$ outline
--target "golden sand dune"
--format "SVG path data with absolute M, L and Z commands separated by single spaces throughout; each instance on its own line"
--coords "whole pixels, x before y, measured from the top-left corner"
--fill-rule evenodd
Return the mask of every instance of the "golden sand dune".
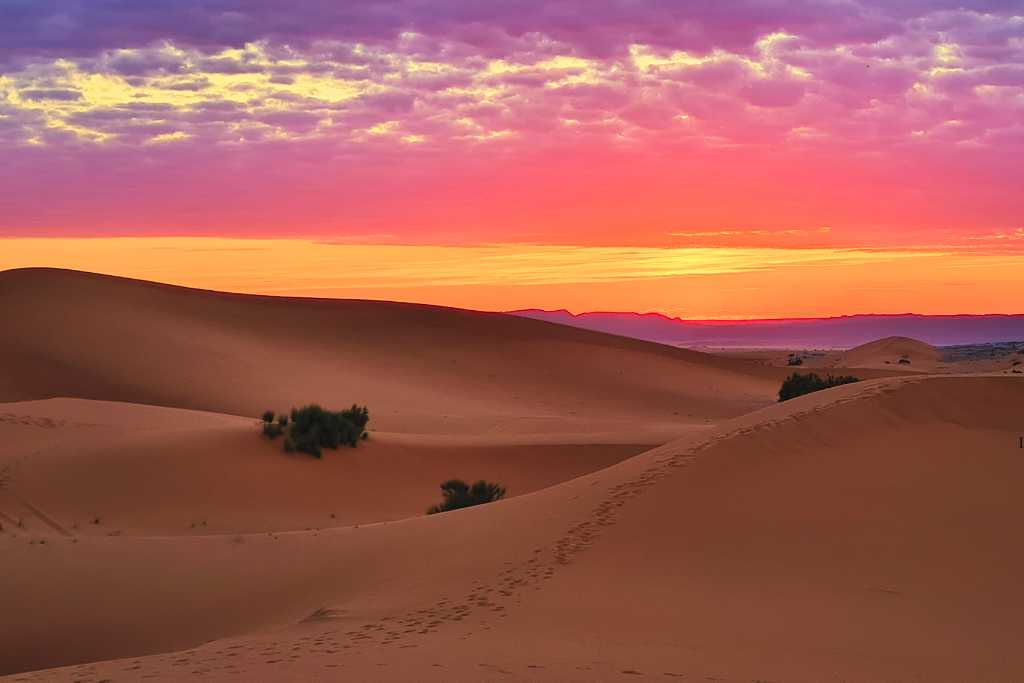
M 898 368 L 905 371 L 935 371 L 940 361 L 940 353 L 934 346 L 918 340 L 905 337 L 894 336 L 877 340 L 860 345 L 841 354 L 835 362 L 837 367 L 878 369 L 887 368 Z
M 43 511 L 76 535 L 175 535 L 297 530 L 390 520 L 420 515 L 441 497 L 437 484 L 454 476 L 484 478 L 504 483 L 513 495 L 522 494 L 599 469 L 650 448 L 652 444 L 606 443 L 597 438 L 594 443 L 505 443 L 497 439 L 428 439 L 379 432 L 358 448 L 329 452 L 320 461 L 303 454 L 284 455 L 280 444 L 260 437 L 257 420 L 204 412 L 75 399 L 54 399 L 46 401 L 0 404 L 0 467 L 8 466 L 9 482 L 0 495 L 0 513 L 10 520 L 21 519 L 27 533 L 45 533 L 49 529 L 13 495 Z
M 1024 518 L 1020 437 L 1024 384 L 1015 376 L 918 375 L 860 382 L 769 405 L 784 370 L 502 316 L 397 304 L 287 300 L 221 295 L 58 271 L 0 273 L 0 300 L 20 325 L 0 331 L 0 392 L 10 403 L 0 405 L 0 544 L 4 575 L 0 588 L 0 672 L 25 680 L 392 680 L 846 680 L 1020 680 L 1024 675 L 1016 623 L 1024 606 L 1024 552 L 1014 540 Z M 308 400 L 369 403 L 375 430 L 367 443 L 316 459 L 282 454 L 247 415 Z M 501 480 L 517 496 L 489 505 L 429 517 L 421 514 L 448 476 Z
M 733 416 L 770 402 L 779 373 L 756 364 L 505 315 L 409 304 L 344 300 L 289 299 L 215 293 L 70 271 L 31 269 L 0 272 L 0 305 L 13 323 L 0 329 L 0 401 L 19 401 L 60 396 L 135 402 L 250 416 L 314 401 L 335 405 L 363 402 L 372 408 L 375 430 L 422 433 L 610 431 L 609 421 L 637 420 L 637 430 Z
M 1024 383 L 1012 377 L 923 377 L 858 383 L 773 406 L 561 485 L 480 508 L 390 523 L 305 532 L 167 538 L 115 537 L 53 538 L 46 546 L 10 543 L 4 592 L 11 618 L 2 625 L 8 669 L 121 657 L 132 659 L 32 674 L 29 681 L 152 675 L 170 680 L 197 670 L 214 679 L 309 680 L 337 671 L 355 679 L 472 680 L 507 673 L 520 679 L 593 680 L 640 674 L 735 680 L 1017 680 L 1024 672 L 1014 627 L 1024 601 L 1018 578 L 1024 569 L 1024 553 L 1012 539 L 1024 516 L 1016 487 L 1024 472 L 1017 442 Z M 183 652 L 138 658 L 143 653 L 189 648 Z

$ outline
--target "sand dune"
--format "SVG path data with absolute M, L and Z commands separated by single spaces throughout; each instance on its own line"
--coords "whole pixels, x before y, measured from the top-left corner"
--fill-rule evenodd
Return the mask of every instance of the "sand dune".
M 7 469 L 9 481 L 0 494 L 0 519 L 21 520 L 26 534 L 46 535 L 56 527 L 36 513 L 44 509 L 48 520 L 58 520 L 62 532 L 77 535 L 195 535 L 297 530 L 382 521 L 420 515 L 441 496 L 437 484 L 454 476 L 500 481 L 516 496 L 605 467 L 649 448 L 655 444 L 603 443 L 597 434 L 593 443 L 512 443 L 497 438 L 452 440 L 411 439 L 402 435 L 378 433 L 359 448 L 330 452 L 321 461 L 302 454 L 284 455 L 280 443 L 260 438 L 256 420 L 194 411 L 72 399 L 55 399 L 36 402 L 0 404 L 0 471 Z
M 936 370 L 941 358 L 940 352 L 934 347 L 922 341 L 905 337 L 887 337 L 858 346 L 839 355 L 834 364 L 838 367 L 853 368 L 899 368 L 905 371 L 923 371 L 932 372 Z
M 358 679 L 469 680 L 507 675 L 523 679 L 590 680 L 644 675 L 737 680 L 1017 680 L 1024 674 L 1024 659 L 1016 645 L 1016 620 L 1024 601 L 1018 578 L 1024 567 L 1024 553 L 1012 539 L 1024 516 L 1014 485 L 1024 473 L 1016 444 L 1024 386 L 1016 377 L 944 377 L 880 380 L 841 387 L 776 405 L 557 486 L 482 508 L 385 524 L 308 532 L 189 538 L 94 537 L 56 540 L 45 546 L 11 543 L 5 599 L 20 620 L 3 624 L 3 640 L 14 645 L 7 670 L 53 664 L 57 650 L 67 661 L 125 657 L 129 659 L 30 675 L 28 681 L 152 675 L 170 680 L 198 670 L 215 679 L 305 680 L 334 673 Z M 137 658 L 142 653 L 189 647 L 214 638 L 222 639 L 184 652 Z
M 216 294 L 62 271 L 32 270 L 0 273 L 0 301 L 14 324 L 0 330 L 0 409 L 0 542 L 5 574 L 0 586 L 0 671 L 17 680 L 361 680 L 702 680 L 1020 680 L 1024 673 L 1015 624 L 1024 605 L 1024 553 L 1014 541 L 1024 510 L 1016 490 L 1024 469 L 1018 446 L 1024 386 L 1019 376 L 908 375 L 860 382 L 773 404 L 783 368 L 675 349 L 508 316 L 376 302 L 288 300 Z M 357 449 L 327 453 L 323 461 L 288 455 L 260 436 L 252 414 L 310 400 L 371 405 L 371 439 Z M 424 517 L 440 480 L 452 476 L 493 478 L 507 484 L 513 496 L 496 504 Z M 896 351 L 927 359 L 920 347 L 898 342 L 864 355 L 871 363 Z
M 336 405 L 358 401 L 372 407 L 374 430 L 421 433 L 510 433 L 616 431 L 608 425 L 632 421 L 630 429 L 663 432 L 684 422 L 701 423 L 741 414 L 771 401 L 780 373 L 748 361 L 729 359 L 512 316 L 408 304 L 343 300 L 288 299 L 214 293 L 70 271 L 31 269 L 0 272 L 0 305 L 14 325 L 0 327 L 0 402 L 57 397 L 75 397 L 169 406 L 248 416 L 313 401 Z

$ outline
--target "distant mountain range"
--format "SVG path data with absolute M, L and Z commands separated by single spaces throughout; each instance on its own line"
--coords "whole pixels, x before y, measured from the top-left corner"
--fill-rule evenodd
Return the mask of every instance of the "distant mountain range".
M 564 310 L 547 311 L 536 309 L 510 311 L 515 315 L 673 345 L 727 347 L 828 348 L 848 348 L 891 335 L 910 337 L 938 346 L 1016 341 L 1024 340 L 1024 314 L 959 315 L 871 314 L 824 318 L 747 320 L 686 320 L 655 313 L 597 312 L 574 314 Z

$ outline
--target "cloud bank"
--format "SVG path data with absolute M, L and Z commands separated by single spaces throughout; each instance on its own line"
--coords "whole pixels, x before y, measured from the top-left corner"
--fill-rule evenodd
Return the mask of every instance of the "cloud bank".
M 0 177 L 0 230 L 17 234 L 199 232 L 216 234 L 394 232 L 403 239 L 658 242 L 697 232 L 805 229 L 820 242 L 886 239 L 922 242 L 934 228 L 963 235 L 1013 233 L 1024 205 L 1018 185 L 1024 141 L 1024 13 L 1019 2 L 706 0 L 682 3 L 629 0 L 608 2 L 432 0 L 321 2 L 8 0 L 0 5 Z

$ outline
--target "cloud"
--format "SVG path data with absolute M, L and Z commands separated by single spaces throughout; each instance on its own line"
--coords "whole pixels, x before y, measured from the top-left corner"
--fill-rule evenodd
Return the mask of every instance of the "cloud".
M 66 101 L 74 101 L 82 99 L 82 94 L 79 90 L 58 88 L 30 88 L 19 91 L 20 98 L 31 101 L 43 101 L 47 100 Z
M 272 0 L 256 3 L 239 0 L 153 0 L 145 3 L 120 0 L 20 0 L 6 3 L 0 37 L 8 57 L 65 56 L 83 57 L 118 48 L 144 48 L 162 40 L 212 53 L 261 41 L 303 49 L 323 39 L 351 44 L 382 45 L 404 39 L 410 52 L 428 55 L 447 43 L 469 46 L 472 53 L 493 57 L 510 54 L 530 36 L 541 36 L 582 56 L 602 58 L 625 54 L 631 44 L 706 52 L 714 48 L 747 53 L 761 36 L 783 28 L 817 45 L 844 43 L 872 43 L 906 31 L 909 23 L 934 13 L 972 11 L 1002 18 L 1019 12 L 1018 2 L 972 2 L 962 11 L 963 3 L 940 0 L 893 3 L 876 0 L 731 0 L 694 0 L 684 3 L 666 3 L 653 0 L 610 0 L 601 4 L 576 0 L 497 0 L 486 3 L 470 0 L 427 2 L 420 0 L 350 0 L 343 3 L 321 0 L 300 3 Z
M 225 173 L 261 175 L 272 194 L 274 178 L 356 166 L 379 170 L 381 177 L 437 179 L 443 193 L 445 176 L 474 184 L 492 179 L 496 167 L 540 170 L 542 162 L 565 164 L 559 183 L 582 188 L 609 158 L 644 177 L 641 195 L 683 166 L 693 175 L 678 182 L 712 189 L 715 202 L 751 167 L 761 176 L 738 192 L 758 193 L 762 200 L 814 226 L 817 217 L 799 216 L 806 198 L 835 169 L 835 185 L 885 193 L 876 179 L 888 171 L 912 198 L 949 198 L 928 212 L 931 217 L 1011 210 L 1013 160 L 1024 150 L 1024 19 L 1018 2 L 921 0 L 894 3 L 881 0 L 697 0 L 669 3 L 652 0 L 493 0 L 310 1 L 170 0 L 16 0 L 5 3 L 0 33 L 0 154 L 19 163 L 66 168 L 106 155 L 138 174 L 164 172 L 176 178 L 214 158 Z M 528 174 L 517 180 L 544 197 L 523 222 L 554 223 L 557 203 L 599 203 L 606 193 L 567 189 L 564 196 Z M 989 202 L 967 198 L 956 177 L 979 191 L 975 177 L 993 181 Z M 675 195 L 665 188 L 651 191 L 654 215 L 668 214 Z M 896 202 L 877 210 L 893 216 L 914 203 Z M 475 221 L 487 224 L 487 209 L 479 207 Z M 11 181 L 13 164 L 6 166 L 0 181 Z M 150 186 L 172 192 L 154 175 Z M 668 226 L 658 223 L 650 234 L 664 235 Z M 699 192 L 695 204 L 713 201 Z

